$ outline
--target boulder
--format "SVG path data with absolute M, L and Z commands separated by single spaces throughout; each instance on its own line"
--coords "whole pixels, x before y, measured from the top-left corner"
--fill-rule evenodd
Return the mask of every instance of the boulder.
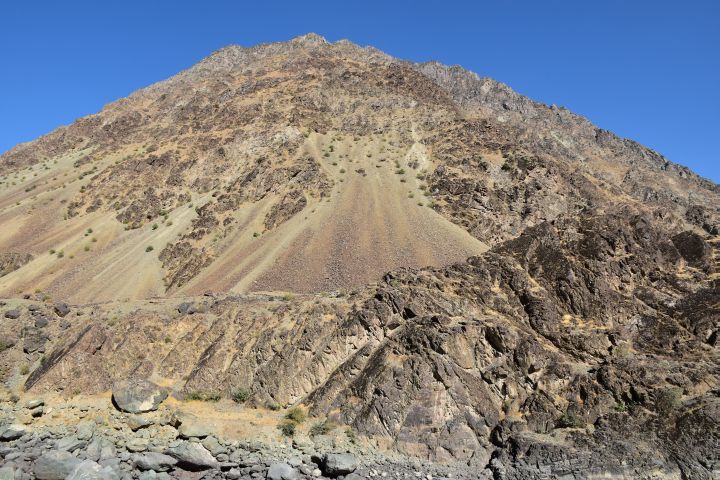
M 78 439 L 83 440 L 89 440 L 93 437 L 95 430 L 96 425 L 94 421 L 86 420 L 82 421 L 78 424 L 76 432 Z
M 65 317 L 70 311 L 70 310 L 69 306 L 65 303 L 59 303 L 54 305 L 54 312 L 60 317 Z
M 37 351 L 44 351 L 44 346 L 48 339 L 47 335 L 37 328 L 33 327 L 27 327 L 23 329 L 24 344 L 23 342 L 23 351 L 26 353 L 33 353 Z
M 97 463 L 91 460 L 85 460 L 78 464 L 70 474 L 66 478 L 66 480 L 118 480 L 119 478 L 118 474 L 111 467 L 104 467 Z
M 76 450 L 84 448 L 87 444 L 87 442 L 78 438 L 77 436 L 66 436 L 59 439 L 55 444 L 55 449 L 62 451 L 73 452 Z
M 299 478 L 299 473 L 293 468 L 289 465 L 285 463 L 278 463 L 280 462 L 271 464 L 268 470 L 266 478 L 269 480 L 295 480 Z
M 135 454 L 132 458 L 133 464 L 137 469 L 145 471 L 150 470 L 158 472 L 161 472 L 169 470 L 179 462 L 174 457 L 158 452 L 147 452 L 142 454 Z
M 74 472 L 75 468 L 80 464 L 80 460 L 67 451 L 52 450 L 44 453 L 34 462 L 33 468 L 33 472 L 36 478 L 40 480 L 63 480 Z
M 337 477 L 341 475 L 347 475 L 355 471 L 358 467 L 358 461 L 354 454 L 346 453 L 331 453 L 324 456 L 322 464 L 322 470 L 324 475 L 331 477 Z
M 212 434 L 212 431 L 208 425 L 198 419 L 194 418 L 183 417 L 182 422 L 178 430 L 181 437 L 186 439 L 191 437 L 200 438 L 206 437 Z
M 5 318 L 12 319 L 17 319 L 20 317 L 21 313 L 18 309 L 13 309 L 5 312 Z
M 120 410 L 130 413 L 141 413 L 156 410 L 161 402 L 167 398 L 167 392 L 157 385 L 149 381 L 140 379 L 122 382 L 113 388 L 112 399 L 115 406 Z
M 7 466 L 0 467 L 0 480 L 13 480 L 16 478 L 15 475 L 15 469 L 11 466 L 5 465 Z
M 20 438 L 27 432 L 26 428 L 22 425 L 17 424 L 13 424 L 5 428 L 0 434 L 0 441 L 9 441 L 16 440 Z
M 132 431 L 136 431 L 149 426 L 153 425 L 153 421 L 139 415 L 132 415 L 128 417 L 127 422 L 126 422 L 128 426 Z
M 32 410 L 45 404 L 44 400 L 40 399 L 31 399 L 26 402 L 25 407 L 28 409 Z
M 49 323 L 49 320 L 45 317 L 40 317 L 35 319 L 34 326 L 37 328 L 42 328 L 46 327 Z
M 188 310 L 192 307 L 192 303 L 184 302 L 179 305 L 178 305 L 177 309 L 178 313 L 183 314 L 187 314 Z
M 179 445 L 169 448 L 165 453 L 178 461 L 177 465 L 186 470 L 195 471 L 218 467 L 218 462 L 207 449 L 198 443 L 186 441 L 182 441 Z
M 143 452 L 147 450 L 149 445 L 149 440 L 145 438 L 133 438 L 126 443 L 126 449 L 131 452 Z

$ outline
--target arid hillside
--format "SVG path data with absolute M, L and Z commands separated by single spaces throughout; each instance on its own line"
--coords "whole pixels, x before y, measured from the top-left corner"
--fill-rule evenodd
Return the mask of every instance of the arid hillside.
M 284 43 L 224 48 L 189 69 L 32 142 L 15 147 L 0 157 L 0 440 L 0 456 L 23 478 L 57 465 L 97 469 L 101 478 L 206 478 L 210 479 L 403 478 L 523 479 L 720 479 L 720 187 L 631 140 L 621 139 L 563 108 L 539 104 L 486 77 L 435 63 L 413 64 L 343 40 L 332 44 L 311 33 Z M 77 422 L 95 417 L 92 434 Z
M 174 77 L 147 88 L 37 140 L 19 146 L 0 157 L 0 251 L 2 266 L 0 293 L 11 297 L 40 290 L 55 298 L 79 302 L 175 296 L 213 291 L 238 292 L 261 291 L 319 292 L 359 286 L 399 267 L 443 266 L 483 252 L 490 246 L 518 235 L 526 228 L 560 216 L 629 203 L 657 211 L 676 227 L 717 232 L 719 188 L 634 142 L 623 140 L 562 109 L 533 103 L 501 84 L 460 69 L 436 64 L 411 64 L 347 42 L 330 43 L 312 34 L 288 42 L 248 48 L 229 46 Z

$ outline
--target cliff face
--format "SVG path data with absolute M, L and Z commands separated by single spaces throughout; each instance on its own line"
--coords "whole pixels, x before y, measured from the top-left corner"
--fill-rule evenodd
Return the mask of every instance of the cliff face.
M 5 347 L 0 353 L 6 385 L 22 383 L 30 392 L 99 393 L 128 378 L 161 378 L 178 398 L 198 390 L 228 396 L 238 388 L 247 388 L 253 405 L 307 404 L 312 414 L 352 426 L 363 435 L 386 441 L 403 452 L 437 461 L 467 463 L 491 478 L 622 476 L 629 478 L 713 478 L 720 470 L 718 331 L 720 327 L 720 187 L 634 142 L 618 138 L 564 109 L 535 103 L 499 83 L 453 66 L 401 62 L 373 49 L 310 35 L 284 43 L 222 49 L 192 68 L 0 157 L 5 173 L 0 198 L 2 271 L 0 292 L 10 298 L 4 308 L 14 314 L 0 325 Z M 75 303 L 69 316 L 53 313 L 49 296 Z M 19 368 L 27 360 L 34 366 L 26 377 Z

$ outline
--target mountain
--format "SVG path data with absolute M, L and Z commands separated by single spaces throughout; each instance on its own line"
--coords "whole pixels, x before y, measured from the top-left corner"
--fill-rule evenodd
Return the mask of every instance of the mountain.
M 0 290 L 7 318 L 0 324 L 2 377 L 10 397 L 20 386 L 32 395 L 98 396 L 129 379 L 148 379 L 168 389 L 173 398 L 231 397 L 242 388 L 249 404 L 273 418 L 272 407 L 306 406 L 312 416 L 350 427 L 370 447 L 456 467 L 455 476 L 500 478 L 713 478 L 720 474 L 720 401 L 718 347 L 720 313 L 720 187 L 638 143 L 618 137 L 563 108 L 533 102 L 500 83 L 457 67 L 401 61 L 371 48 L 309 34 L 287 42 L 221 49 L 191 68 L 0 156 Z M 8 405 L 8 419 L 22 408 Z

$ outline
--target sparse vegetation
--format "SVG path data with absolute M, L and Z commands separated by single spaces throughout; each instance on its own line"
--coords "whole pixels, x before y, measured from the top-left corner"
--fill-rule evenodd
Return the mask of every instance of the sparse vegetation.
M 301 406 L 297 406 L 292 408 L 286 413 L 285 418 L 299 424 L 305 421 L 307 416 L 307 412 Z
M 288 420 L 283 420 L 278 426 L 278 428 L 284 436 L 291 437 L 295 435 L 296 429 L 296 423 L 292 421 Z
M 154 250 L 154 247 L 151 245 L 150 245 L 146 247 L 145 252 L 150 252 Z
M 663 413 L 668 413 L 677 408 L 681 404 L 682 390 L 680 387 L 670 387 L 662 390 L 656 395 L 655 404 L 657 411 Z
M 567 411 L 557 420 L 556 424 L 558 428 L 580 428 L 585 426 L 585 422 L 579 417 L 572 412 Z
M 215 392 L 193 391 L 185 394 L 185 400 L 192 401 L 218 402 L 222 398 L 220 393 Z
M 236 389 L 232 392 L 232 399 L 237 403 L 244 403 L 250 396 L 250 391 L 245 388 L 241 387 Z
M 335 424 L 328 420 L 325 420 L 314 423 L 311 427 L 309 431 L 309 436 L 325 435 L 335 428 Z

